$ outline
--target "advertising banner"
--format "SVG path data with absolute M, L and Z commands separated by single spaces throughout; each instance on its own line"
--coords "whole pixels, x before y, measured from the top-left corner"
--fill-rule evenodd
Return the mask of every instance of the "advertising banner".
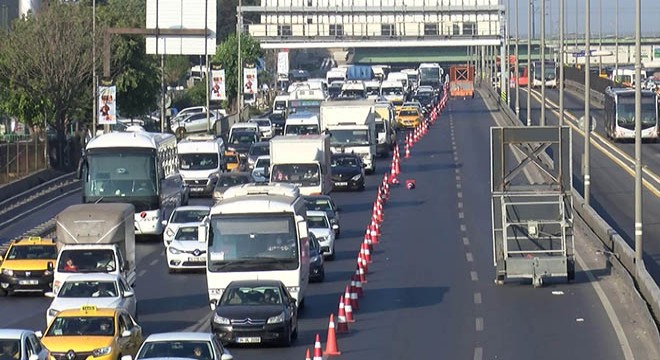
M 287 52 L 280 52 L 278 53 L 277 66 L 277 72 L 278 76 L 279 74 L 288 75 L 289 71 L 289 53 Z
M 244 80 L 243 85 L 244 90 L 244 94 L 256 94 L 259 90 L 258 86 L 257 77 L 257 68 L 244 68 L 243 70 Z
M 98 125 L 113 125 L 117 123 L 116 110 L 116 86 L 99 86 L 98 90 L 99 102 L 99 114 Z
M 220 70 L 211 70 L 211 83 L 210 90 L 211 88 L 210 101 L 227 100 L 225 85 L 225 70 L 224 69 Z

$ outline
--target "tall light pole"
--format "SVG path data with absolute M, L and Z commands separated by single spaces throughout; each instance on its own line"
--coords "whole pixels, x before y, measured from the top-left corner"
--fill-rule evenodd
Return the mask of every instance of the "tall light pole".
M 93 42 L 92 45 L 93 67 L 92 77 L 93 99 L 93 107 L 92 111 L 93 113 L 91 134 L 92 138 L 96 134 L 97 120 L 98 116 L 97 105 L 98 89 L 96 69 L 96 37 L 96 0 L 93 0 L 92 4 L 93 8 L 92 10 L 93 14 L 92 31 Z
M 618 71 L 619 57 L 618 36 L 618 26 L 618 18 L 619 4 L 619 0 L 616 0 L 616 6 L 614 14 L 615 14 L 615 53 L 616 51 L 615 58 L 615 67 L 613 79 L 616 86 Z
M 545 84 L 546 80 L 545 69 L 546 64 L 545 63 L 546 58 L 545 53 L 545 0 L 541 0 L 541 9 L 542 7 L 541 16 L 540 43 L 541 51 L 540 49 L 541 59 L 541 99 L 542 97 L 541 106 L 541 114 L 539 124 L 539 126 L 545 126 L 546 121 L 545 117 L 546 99 Z
M 564 38 L 565 26 L 564 22 L 565 10 L 564 11 L 565 0 L 560 0 L 560 5 L 559 13 L 560 11 L 559 30 L 560 43 L 559 46 L 559 82 L 558 80 L 559 88 L 559 126 L 563 126 L 564 122 L 564 83 L 563 85 L 564 77 L 564 58 L 565 54 L 564 47 Z
M 242 65 L 241 46 L 242 24 L 242 12 L 241 14 L 242 6 L 242 0 L 239 0 L 237 15 L 237 39 L 238 49 L 237 56 L 238 56 L 237 67 L 237 115 L 240 122 L 241 117 L 242 97 L 242 89 L 243 91 L 242 82 Z
M 527 54 L 527 117 L 527 126 L 532 126 L 531 101 L 531 83 L 532 79 L 531 58 L 532 54 L 531 50 L 532 32 L 533 4 L 533 0 L 529 0 L 528 7 L 528 31 Z
M 590 135 L 591 127 L 590 104 L 590 20 L 590 0 L 585 0 L 586 5 L 585 16 L 585 68 L 584 66 L 585 81 L 584 100 L 585 98 L 584 117 L 584 152 L 583 156 L 584 196 L 585 203 L 588 207 L 590 204 Z
M 641 91 L 641 69 L 642 65 L 641 58 L 641 0 L 636 0 L 636 14 L 635 65 L 635 261 L 639 264 L 643 263 L 643 245 L 642 192 L 642 173 L 641 122 L 642 111 L 641 104 L 642 100 Z
M 602 0 L 599 0 L 599 51 L 602 51 L 603 29 L 603 5 Z M 599 58 L 599 77 L 602 72 L 602 55 L 600 55 Z
M 515 96 L 516 100 L 515 105 L 515 112 L 519 119 L 520 116 L 520 99 L 519 76 L 519 0 L 515 0 L 515 56 L 516 60 L 515 67 L 515 77 L 514 75 L 515 83 L 515 90 L 516 94 Z

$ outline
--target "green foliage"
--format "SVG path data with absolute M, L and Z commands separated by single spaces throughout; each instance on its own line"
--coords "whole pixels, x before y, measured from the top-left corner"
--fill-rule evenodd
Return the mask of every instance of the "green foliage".
M 238 47 L 238 42 L 235 34 L 230 34 L 224 42 L 217 47 L 216 53 L 212 60 L 213 65 L 219 66 L 225 70 L 225 87 L 230 104 L 236 99 L 238 83 L 237 77 Z M 261 54 L 261 49 L 259 43 L 248 34 L 242 34 L 241 39 L 241 51 L 243 64 L 256 64 L 258 58 Z
M 188 56 L 181 56 L 177 55 L 175 56 L 167 56 L 165 59 L 165 81 L 166 85 L 174 86 L 179 85 L 185 76 L 187 71 L 190 67 L 190 62 Z

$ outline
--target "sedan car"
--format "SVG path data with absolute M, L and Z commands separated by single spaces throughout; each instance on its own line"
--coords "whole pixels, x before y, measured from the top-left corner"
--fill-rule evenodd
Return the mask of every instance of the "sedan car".
M 232 360 L 233 356 L 217 339 L 212 333 L 191 332 L 173 332 L 169 333 L 160 333 L 149 335 L 140 348 L 135 358 L 129 355 L 122 357 L 121 360 L 163 359 L 185 358 L 203 360 Z
M 298 324 L 298 310 L 295 298 L 291 296 L 282 282 L 277 280 L 244 280 L 231 282 L 223 293 L 216 307 L 211 323 L 212 332 L 224 343 L 255 344 L 266 342 L 275 342 L 289 346 L 297 336 Z
M 1 350 L 0 358 L 5 358 L 15 360 L 45 360 L 49 359 L 49 352 L 40 342 L 35 333 L 29 330 L 17 329 L 0 329 L 0 352 Z
M 325 279 L 324 263 L 323 252 L 320 244 L 313 233 L 310 232 L 308 236 L 309 237 L 310 257 L 310 272 L 309 270 L 310 278 L 310 282 L 321 282 Z
M 257 142 L 252 144 L 248 152 L 248 165 L 250 169 L 253 169 L 255 164 L 258 157 L 265 155 L 269 155 L 270 150 L 270 146 L 269 142 Z
M 53 299 L 46 313 L 46 324 L 50 324 L 55 317 L 63 310 L 77 309 L 84 305 L 92 305 L 102 308 L 120 308 L 125 310 L 135 318 L 137 315 L 137 302 L 134 291 L 122 276 L 117 274 L 101 273 L 90 273 L 88 274 L 77 274 L 69 276 L 65 281 L 57 294 L 52 292 L 46 293 L 46 296 Z
M 306 205 L 306 209 L 309 211 L 325 211 L 334 231 L 337 239 L 340 234 L 340 224 L 339 207 L 337 206 L 329 195 L 309 195 L 304 197 Z
M 196 206 L 181 206 L 176 208 L 172 213 L 168 221 L 163 221 L 164 228 L 163 237 L 164 245 L 168 246 L 173 239 L 177 231 L 181 224 L 188 223 L 201 222 L 203 218 L 209 215 L 210 211 L 210 206 L 194 205 Z
M 331 160 L 332 176 L 333 190 L 338 190 L 342 189 L 363 191 L 365 187 L 365 173 L 363 163 L 358 155 L 350 153 L 338 153 L 336 154 L 332 154 Z
M 230 151 L 234 151 L 238 154 L 242 161 L 247 161 L 248 152 L 252 144 L 259 141 L 258 136 L 255 132 L 240 130 L 232 132 L 227 145 L 227 149 Z
M 199 221 L 193 223 L 181 224 L 175 236 L 171 242 L 167 247 L 166 253 L 168 269 L 170 273 L 185 269 L 204 269 L 206 266 L 206 243 L 198 241 L 198 229 Z
M 220 174 L 214 190 L 212 196 L 213 201 L 215 202 L 219 201 L 226 190 L 227 189 L 233 186 L 245 184 L 253 182 L 251 174 L 246 172 L 232 172 L 230 173 L 224 173 Z
M 257 124 L 259 129 L 260 135 L 262 139 L 269 139 L 273 137 L 273 124 L 272 124 L 270 119 L 266 117 L 267 118 L 254 118 L 249 120 L 249 122 Z
M 309 231 L 313 233 L 316 237 L 321 246 L 322 253 L 330 260 L 333 260 L 335 256 L 335 233 L 331 226 L 325 211 L 307 211 L 307 220 Z
M 268 182 L 269 178 L 270 158 L 269 154 L 258 158 L 252 171 L 252 177 L 255 182 Z

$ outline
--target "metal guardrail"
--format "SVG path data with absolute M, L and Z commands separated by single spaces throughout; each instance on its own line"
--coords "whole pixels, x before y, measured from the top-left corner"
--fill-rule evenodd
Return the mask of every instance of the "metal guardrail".
M 606 249 L 613 254 L 616 261 L 611 261 L 615 265 L 620 265 L 631 275 L 640 294 L 651 310 L 656 322 L 660 324 L 660 287 L 648 272 L 643 263 L 636 263 L 634 259 L 635 255 L 634 251 L 625 241 L 594 209 L 584 203 L 584 198 L 573 188 L 574 208 L 575 212 L 593 232 L 603 244 Z M 524 124 L 519 120 L 514 111 L 504 104 L 499 101 L 499 108 L 504 114 L 511 126 L 524 126 Z M 495 99 L 499 99 L 499 95 L 491 86 L 486 86 L 486 91 Z M 604 95 L 597 92 L 592 91 L 592 99 L 597 102 L 599 98 L 593 99 L 594 95 L 604 97 Z M 577 85 L 576 87 L 581 86 L 581 90 L 584 91 L 584 86 L 573 82 L 569 85 L 567 81 L 567 86 Z
M 592 89 L 590 91 L 590 100 L 594 103 L 598 104 L 599 106 L 603 106 L 605 101 L 605 95 L 602 93 Z M 585 89 L 583 84 L 570 80 L 565 80 L 566 89 L 567 88 L 571 89 L 581 94 L 584 94 Z

